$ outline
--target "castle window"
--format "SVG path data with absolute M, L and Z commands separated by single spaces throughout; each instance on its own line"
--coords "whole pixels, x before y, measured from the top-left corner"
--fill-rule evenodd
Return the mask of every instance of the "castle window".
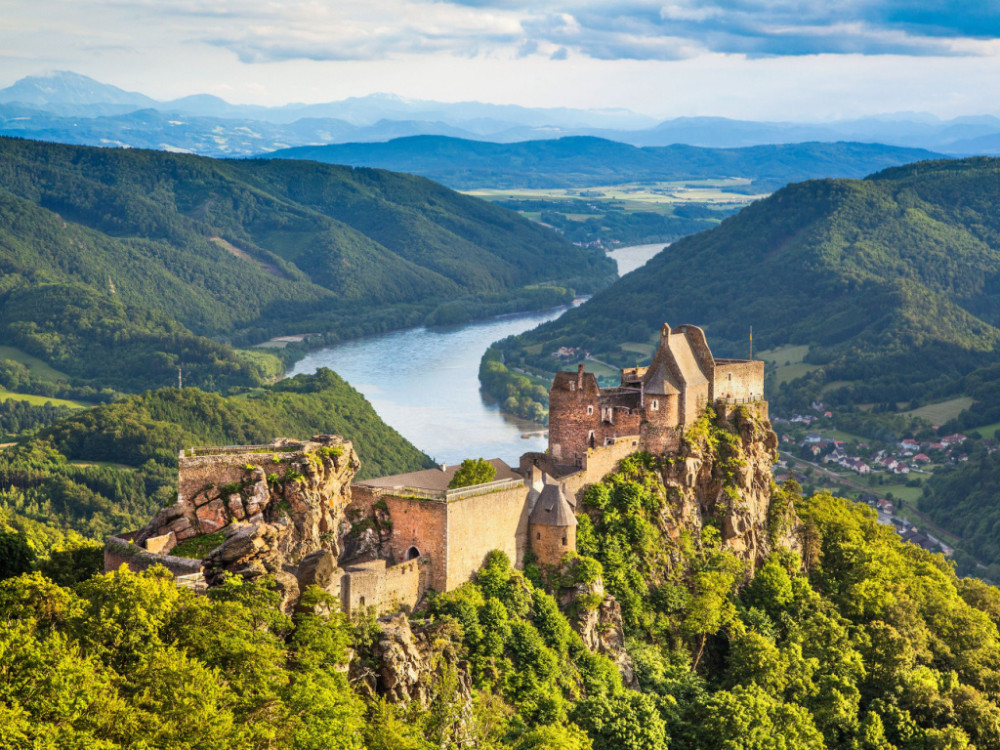
M 732 381 L 732 373 L 729 373 L 728 376 L 728 380 L 731 381 Z
M 366 606 L 365 596 L 361 596 L 359 599 L 359 606 L 363 608 L 364 607 Z
M 595 447 L 595 434 L 593 430 L 592 429 L 589 433 L 588 439 L 590 447 L 593 448 Z
M 540 540 L 541 539 L 541 535 L 540 532 L 536 532 L 536 540 Z
M 575 382 L 570 382 L 569 385 L 569 390 L 571 391 L 575 391 Z
M 420 552 L 416 546 L 412 546 L 407 550 L 405 560 L 412 560 L 417 558 L 420 556 Z
M 658 410 L 658 400 L 653 399 L 651 403 L 651 409 L 654 410 Z
M 567 538 L 568 537 L 564 536 L 562 538 L 562 545 L 565 546 L 567 545 Z
M 590 404 L 587 408 L 587 414 L 591 416 L 594 412 L 594 407 Z

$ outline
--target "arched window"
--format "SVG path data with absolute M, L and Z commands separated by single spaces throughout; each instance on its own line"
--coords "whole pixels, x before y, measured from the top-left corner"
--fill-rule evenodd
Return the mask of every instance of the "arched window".
M 651 409 L 654 410 L 658 410 L 659 407 L 658 400 L 654 399 L 651 403 Z
M 406 553 L 405 560 L 412 560 L 417 558 L 420 556 L 420 552 L 416 546 L 411 546 Z
M 587 409 L 587 413 L 588 415 L 592 415 L 594 411 L 594 407 L 592 405 L 588 405 Z
M 588 437 L 590 447 L 593 448 L 595 447 L 595 434 L 593 430 L 592 430 L 590 431 L 589 432 L 589 439 Z

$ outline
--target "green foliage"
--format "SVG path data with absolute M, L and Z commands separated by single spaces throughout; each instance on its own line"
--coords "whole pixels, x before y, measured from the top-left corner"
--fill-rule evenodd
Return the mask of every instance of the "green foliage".
M 817 398 L 836 405 L 895 402 L 960 392 L 962 376 L 1000 359 L 1000 298 L 995 293 L 1000 255 L 1000 223 L 993 208 L 1000 199 L 1000 160 L 981 158 L 930 162 L 885 171 L 863 180 L 820 180 L 791 185 L 750 206 L 713 229 L 681 239 L 644 266 L 556 320 L 495 345 L 491 360 L 542 374 L 555 370 L 554 353 L 561 347 L 575 347 L 615 366 L 645 365 L 649 360 L 627 345 L 655 343 L 662 322 L 693 322 L 709 330 L 712 349 L 717 356 L 747 356 L 747 321 L 754 323 L 755 351 L 791 344 L 809 345 L 806 363 L 817 366 L 812 372 L 779 387 L 771 381 L 766 388 L 773 406 L 798 408 Z
M 449 482 L 448 488 L 453 489 L 482 484 L 493 481 L 496 475 L 496 468 L 483 458 L 464 459 L 458 470 Z
M 500 354 L 495 345 L 488 348 L 480 363 L 479 377 L 483 390 L 501 403 L 505 412 L 542 423 L 547 419 L 548 409 L 548 389 L 544 386 L 534 382 L 529 378 L 508 368 L 501 359 Z
M 294 623 L 276 613 L 274 595 L 259 585 L 229 582 L 218 596 L 203 597 L 178 588 L 163 568 L 136 575 L 125 570 L 95 577 L 70 591 L 36 575 L 11 579 L 0 584 L 0 668 L 5 677 L 0 692 L 5 714 L 5 738 L 15 737 L 22 746 L 227 748 L 234 747 L 289 747 L 360 748 L 364 705 L 335 668 L 345 660 L 346 627 L 340 616 L 300 615 Z
M 216 548 L 224 541 L 226 534 L 225 530 L 221 530 L 210 534 L 205 534 L 187 539 L 177 544 L 168 554 L 178 557 L 196 559 L 202 559 L 210 552 Z
M 35 565 L 35 555 L 25 535 L 13 530 L 0 530 L 0 580 L 17 576 L 32 571 Z
M 586 292 L 613 280 L 613 263 L 598 250 L 577 248 L 551 231 L 508 211 L 410 175 L 289 161 L 221 161 L 167 152 L 76 147 L 0 138 L 0 262 L 0 336 L 8 343 L 70 375 L 74 387 L 131 391 L 174 385 L 180 365 L 186 383 L 206 389 L 260 385 L 281 375 L 282 362 L 274 353 L 234 349 L 278 335 L 306 331 L 324 334 L 329 341 L 422 323 L 444 301 L 466 300 L 475 312 L 500 312 L 548 302 L 552 293 L 533 289 L 579 282 L 577 290 Z

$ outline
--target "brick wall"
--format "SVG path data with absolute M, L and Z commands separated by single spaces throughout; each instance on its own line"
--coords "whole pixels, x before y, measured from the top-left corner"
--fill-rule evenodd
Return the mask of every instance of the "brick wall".
M 540 562 L 546 565 L 558 565 L 567 551 L 576 551 L 576 527 L 556 527 L 533 524 L 529 526 L 530 546 Z
M 428 584 L 438 592 L 446 591 L 446 577 L 448 554 L 448 504 L 442 501 L 400 497 L 387 494 L 382 496 L 386 503 L 392 524 L 390 546 L 394 559 L 398 562 L 406 561 L 410 547 L 416 547 L 421 556 L 429 557 L 431 569 L 428 573 Z
M 452 590 L 468 580 L 482 565 L 488 553 L 495 549 L 504 551 L 514 565 L 521 566 L 526 549 L 528 508 L 527 503 L 528 488 L 524 486 L 453 501 L 447 504 L 448 515 L 447 574 L 443 591 Z

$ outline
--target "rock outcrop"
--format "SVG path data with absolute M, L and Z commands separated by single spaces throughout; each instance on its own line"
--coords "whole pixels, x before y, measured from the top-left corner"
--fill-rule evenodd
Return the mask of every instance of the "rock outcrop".
M 469 663 L 458 658 L 461 633 L 456 625 L 447 621 L 429 622 L 410 621 L 403 613 L 378 620 L 380 632 L 366 654 L 359 654 L 350 664 L 350 681 L 357 691 L 371 695 L 380 695 L 395 703 L 413 702 L 425 711 L 436 702 L 446 702 L 451 705 L 450 713 L 458 718 L 454 723 L 456 736 L 449 738 L 454 745 L 468 745 L 469 737 L 462 736 L 464 727 L 471 725 L 472 713 L 472 688 Z
M 579 583 L 571 587 L 561 589 L 559 593 L 560 609 L 567 615 L 571 625 L 591 652 L 607 656 L 618 668 L 625 686 L 638 690 L 639 685 L 635 672 L 634 664 L 625 647 L 624 628 L 620 606 L 615 597 L 605 592 L 602 578 L 597 578 L 592 584 Z
M 240 448 L 181 457 L 178 502 L 160 511 L 136 537 L 137 544 L 169 534 L 178 542 L 224 530 L 224 538 L 203 558 L 206 583 L 216 585 L 227 572 L 250 579 L 265 575 L 274 575 L 288 606 L 297 598 L 300 586 L 295 576 L 287 572 L 315 552 L 326 551 L 334 562 L 341 552 L 340 530 L 345 524 L 344 512 L 350 500 L 350 483 L 361 465 L 351 443 L 336 436 L 323 435 L 304 443 L 280 440 L 268 446 Z
M 662 474 L 670 502 L 666 511 L 671 516 L 661 524 L 675 540 L 683 527 L 700 533 L 706 519 L 712 517 L 721 530 L 723 544 L 748 564 L 751 574 L 772 550 L 771 531 L 778 531 L 778 543 L 796 550 L 799 544 L 794 529 L 795 522 L 793 509 L 772 507 L 772 467 L 777 455 L 777 438 L 768 421 L 759 417 L 752 409 L 737 408 L 718 416 L 714 422 L 706 419 L 687 433 L 678 451 L 667 455 Z

